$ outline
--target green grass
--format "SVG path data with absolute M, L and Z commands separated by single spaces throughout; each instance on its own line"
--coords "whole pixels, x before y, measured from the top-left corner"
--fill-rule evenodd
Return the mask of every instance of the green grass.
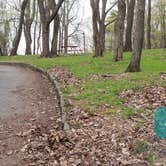
M 138 153 L 146 152 L 148 148 L 148 144 L 147 141 L 143 140 L 140 140 L 136 142 L 134 146 L 134 150 L 137 154 Z
M 124 60 L 121 62 L 114 63 L 112 60 L 112 54 L 110 53 L 106 53 L 104 57 L 100 58 L 93 58 L 89 55 L 85 56 L 73 56 L 54 58 L 49 58 L 45 59 L 43 58 L 39 58 L 39 56 L 22 56 L 4 57 L 0 57 L 0 61 L 16 61 L 28 63 L 36 65 L 36 66 L 45 70 L 54 66 L 64 66 L 74 73 L 76 76 L 81 77 L 85 77 L 91 74 L 115 73 L 120 73 L 124 72 L 129 62 L 130 57 L 130 53 L 124 53 Z M 162 50 L 144 50 L 143 53 L 141 67 L 143 72 L 158 72 L 165 71 L 166 53 L 166 51 Z
M 120 62 L 112 62 L 113 56 L 111 53 L 105 53 L 105 56 L 101 58 L 92 58 L 91 55 L 81 56 L 71 56 L 65 57 L 51 58 L 45 59 L 38 56 L 24 56 L 4 57 L 0 57 L 0 61 L 24 62 L 27 63 L 32 64 L 42 69 L 46 70 L 52 67 L 57 66 L 62 66 L 73 73 L 79 79 L 83 80 L 80 86 L 72 85 L 68 86 L 66 89 L 62 89 L 63 93 L 65 97 L 69 97 L 73 93 L 78 94 L 74 97 L 72 97 L 75 101 L 86 100 L 85 104 L 79 106 L 88 111 L 101 111 L 98 109 L 100 105 L 101 106 L 107 105 L 107 113 L 114 112 L 112 111 L 122 110 L 124 99 L 119 99 L 117 95 L 120 92 L 124 89 L 133 89 L 139 91 L 143 86 L 148 85 L 153 85 L 157 83 L 160 77 L 159 72 L 166 72 L 166 53 L 163 49 L 157 50 L 144 50 L 142 55 L 141 66 L 142 71 L 138 73 L 129 73 L 123 74 L 121 78 L 115 79 L 110 79 L 106 78 L 100 79 L 98 81 L 91 79 L 91 76 L 95 74 L 99 75 L 106 74 L 110 74 L 115 77 L 119 75 L 125 71 L 130 60 L 131 53 L 124 53 L 124 60 Z M 129 108 L 127 113 L 129 117 L 133 113 Z M 164 81 L 160 83 L 164 85 Z

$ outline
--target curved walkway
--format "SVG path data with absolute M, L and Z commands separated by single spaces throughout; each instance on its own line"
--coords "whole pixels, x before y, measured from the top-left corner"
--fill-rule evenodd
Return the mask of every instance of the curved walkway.
M 28 131 L 35 127 L 43 127 L 43 129 L 47 130 L 47 128 L 53 128 L 54 122 L 58 117 L 59 119 L 58 102 L 54 90 L 51 84 L 46 77 L 42 75 L 27 68 L 12 66 L 4 65 L 0 65 L 0 166 L 17 166 L 26 165 L 26 159 L 23 155 L 24 149 L 23 147 L 26 146 L 27 141 L 25 136 Z

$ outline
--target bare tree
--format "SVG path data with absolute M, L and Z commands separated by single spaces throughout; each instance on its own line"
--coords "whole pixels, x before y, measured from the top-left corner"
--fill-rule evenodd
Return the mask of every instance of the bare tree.
M 159 20 L 160 20 L 159 22 L 161 30 L 161 48 L 166 48 L 166 1 L 164 0 L 159 0 L 157 5 L 158 7 L 157 6 L 158 10 Z
M 90 0 L 90 2 L 92 10 L 92 17 L 93 33 L 93 40 L 95 52 L 94 57 L 98 57 L 103 56 L 103 54 L 105 47 L 105 33 L 106 29 L 105 20 L 107 15 L 110 11 L 117 3 L 117 1 L 107 10 L 106 11 L 107 0 L 103 0 L 101 4 L 102 4 L 101 9 L 100 6 L 100 0 Z
M 50 57 L 52 56 L 50 52 L 49 45 L 49 30 L 50 24 L 54 18 L 58 15 L 58 12 L 61 6 L 64 1 L 65 0 L 58 0 L 58 2 L 55 7 L 54 5 L 54 10 L 52 10 L 53 5 L 52 7 L 51 5 L 56 4 L 53 2 L 54 0 L 49 1 L 43 0 L 38 0 L 38 3 L 40 15 L 40 19 L 42 27 L 42 51 L 41 56 L 44 57 Z
M 118 0 L 118 14 L 117 19 L 115 25 L 115 39 L 114 54 L 114 61 L 118 61 L 122 60 L 123 56 L 123 44 L 124 28 L 124 22 L 125 18 L 126 8 L 125 0 Z
M 34 0 L 32 0 L 32 4 L 31 5 L 31 0 L 28 0 L 27 6 L 25 12 L 25 21 L 24 32 L 25 36 L 26 46 L 25 54 L 29 55 L 32 54 L 31 47 L 32 40 L 31 33 L 31 26 L 33 22 L 35 16 L 36 8 L 36 1 Z M 32 7 L 32 11 L 31 9 Z
M 127 21 L 125 37 L 125 42 L 124 51 L 132 51 L 132 32 L 133 22 L 134 14 L 135 0 L 131 0 L 128 2 L 127 9 L 127 15 L 126 17 Z
M 64 39 L 63 44 L 64 42 L 64 53 L 67 54 L 68 47 L 67 49 L 68 43 L 68 31 L 69 21 L 68 23 L 69 17 L 69 11 L 70 13 L 69 5 L 69 1 L 67 1 L 69 0 L 65 1 L 64 5 L 64 9 L 62 10 L 64 10 L 63 15 L 63 21 L 62 25 L 63 25 Z
M 51 46 L 51 53 L 53 56 L 57 56 L 58 54 L 57 50 L 58 42 L 58 35 L 60 24 L 60 19 L 58 14 L 54 19 L 53 34 L 53 36 Z
M 21 11 L 19 21 L 18 29 L 15 37 L 12 44 L 12 48 L 10 54 L 11 55 L 16 55 L 17 53 L 18 48 L 21 37 L 23 24 L 24 23 L 24 19 L 25 9 L 28 2 L 28 0 L 23 0 L 21 7 Z
M 102 17 L 100 13 L 99 4 L 100 0 L 91 0 L 90 3 L 91 1 L 92 14 L 93 30 L 93 37 L 95 53 L 94 56 L 95 57 L 103 56 L 103 46 L 102 46 L 104 41 L 103 41 L 104 39 L 102 38 L 104 33 L 105 36 L 104 30 L 105 18 L 106 17 L 105 13 L 107 0 L 103 1 L 102 6 L 103 4 L 102 9 Z
M 3 53 L 1 47 L 0 48 L 0 56 L 3 56 Z
M 140 65 L 142 50 L 144 38 L 144 22 L 145 6 L 145 0 L 136 0 L 136 9 L 134 18 L 133 35 L 133 48 L 131 60 L 129 65 L 126 71 L 129 72 L 139 72 L 140 70 Z
M 39 54 L 39 50 L 41 50 L 41 46 L 40 42 L 41 36 L 41 22 L 39 25 L 38 35 L 37 40 L 37 48 L 36 53 Z
M 151 4 L 151 33 L 150 38 L 151 36 L 151 48 L 163 48 L 165 44 L 165 48 L 166 46 L 166 1 L 164 0 L 156 0 L 158 1 L 153 1 L 153 4 L 151 0 Z M 147 46 L 148 39 L 147 34 L 148 28 L 147 26 L 146 37 L 146 48 Z
M 64 43 L 60 46 L 63 48 L 64 54 L 67 54 L 68 52 L 68 47 L 69 39 L 72 39 L 76 32 L 77 33 L 78 33 L 80 24 L 81 24 L 82 18 L 81 21 L 77 18 L 79 11 L 79 1 L 77 0 L 66 0 L 64 3 L 63 8 L 61 8 L 61 17 L 60 15 L 61 21 L 61 35 L 60 33 L 61 39 L 62 41 L 59 43 Z
M 147 24 L 147 34 L 146 32 L 147 37 L 146 35 L 147 41 L 147 49 L 151 49 L 151 0 L 148 0 L 148 11 Z
M 9 24 L 8 18 L 6 14 L 7 10 L 6 0 L 0 0 L 0 53 L 1 57 L 3 55 L 8 55 L 8 50 L 9 42 L 10 38 L 9 40 L 10 29 L 11 31 Z
M 38 24 L 38 18 L 39 14 L 38 11 L 38 7 L 36 7 L 36 12 L 35 16 L 34 20 L 35 18 L 34 23 L 34 27 L 33 34 L 34 32 L 33 37 L 33 54 L 36 54 L 36 42 L 37 34 L 37 30 L 40 31 L 40 24 L 39 26 L 39 30 L 38 27 L 39 22 Z

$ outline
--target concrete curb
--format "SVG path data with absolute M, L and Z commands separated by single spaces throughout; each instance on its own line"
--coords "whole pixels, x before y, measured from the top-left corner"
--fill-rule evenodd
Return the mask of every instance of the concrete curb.
M 61 92 L 57 81 L 55 77 L 47 72 L 42 70 L 42 69 L 37 68 L 37 67 L 30 64 L 28 64 L 20 62 L 0 62 L 0 65 L 5 65 L 18 66 L 26 68 L 30 68 L 32 70 L 40 73 L 46 76 L 53 85 L 55 90 L 57 94 L 57 97 L 59 101 L 58 102 L 60 110 L 61 116 L 62 129 L 65 130 L 69 130 L 70 127 L 68 123 L 67 122 L 67 115 L 64 102 L 64 99 Z

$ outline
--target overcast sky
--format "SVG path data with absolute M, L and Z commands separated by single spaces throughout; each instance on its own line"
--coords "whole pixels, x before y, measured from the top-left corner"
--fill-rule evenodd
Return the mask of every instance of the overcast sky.
M 91 17 L 91 11 L 90 4 L 90 0 L 81 0 L 81 7 L 84 13 L 84 17 L 86 18 Z

